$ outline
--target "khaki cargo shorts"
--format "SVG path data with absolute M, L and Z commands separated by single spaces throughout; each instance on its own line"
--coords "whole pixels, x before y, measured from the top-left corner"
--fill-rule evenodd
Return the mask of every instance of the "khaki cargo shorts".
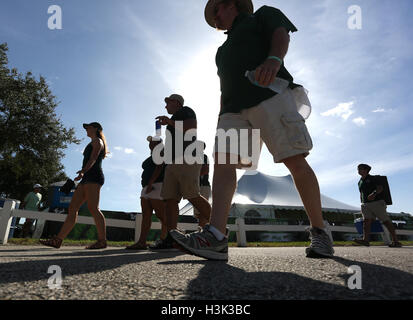
M 387 206 L 384 200 L 378 200 L 380 201 L 376 201 L 362 204 L 361 207 L 362 214 L 364 219 L 376 219 L 376 218 L 383 222 L 389 221 L 391 220 L 386 210 Z
M 170 164 L 166 166 L 162 190 L 160 196 L 165 200 L 175 199 L 180 202 L 181 198 L 188 199 L 192 199 L 198 197 L 200 193 L 199 179 L 202 166 L 202 164 Z
M 249 168 L 243 168 L 255 170 L 258 166 L 259 158 L 263 141 L 273 156 L 274 162 L 280 163 L 287 158 L 301 154 L 307 156 L 313 145 L 303 117 L 297 112 L 297 104 L 292 94 L 292 89 L 287 89 L 282 94 L 278 94 L 271 98 L 262 102 L 256 106 L 242 111 L 241 113 L 229 113 L 221 115 L 218 122 L 214 151 L 220 157 L 229 154 L 239 159 L 239 162 L 244 164 L 253 161 Z M 228 132 L 236 130 L 239 136 L 238 143 L 238 147 L 229 139 L 224 140 L 225 144 L 218 141 L 218 130 Z M 245 159 L 245 152 L 241 153 L 241 145 L 248 145 L 248 157 Z M 258 138 L 253 134 L 259 132 Z M 245 129 L 243 134 L 240 133 L 241 129 Z M 217 158 L 214 163 L 218 163 Z

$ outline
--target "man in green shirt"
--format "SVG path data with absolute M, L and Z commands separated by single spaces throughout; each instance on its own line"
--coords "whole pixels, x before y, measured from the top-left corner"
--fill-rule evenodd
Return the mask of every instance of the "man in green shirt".
M 393 225 L 391 219 L 386 210 L 387 206 L 385 200 L 383 187 L 375 176 L 370 175 L 371 167 L 366 164 L 358 164 L 358 172 L 361 178 L 358 184 L 360 193 L 361 207 L 363 218 L 363 239 L 354 239 L 354 242 L 361 245 L 368 246 L 370 245 L 369 240 L 370 240 L 371 224 L 378 218 L 390 232 L 392 239 L 392 243 L 388 246 L 393 247 L 400 247 L 402 246 L 398 239 Z
M 40 205 L 42 198 L 42 194 L 40 193 L 42 186 L 39 184 L 35 184 L 33 187 L 33 191 L 28 193 L 24 199 L 23 203 L 20 207 L 25 210 L 34 211 L 39 211 Z M 29 236 L 34 219 L 26 219 L 24 224 L 23 227 L 23 237 L 25 237 Z
M 226 227 L 228 216 L 236 186 L 236 169 L 256 168 L 258 155 L 252 155 L 252 161 L 240 151 L 245 143 L 242 133 L 248 130 L 248 147 L 265 143 L 276 163 L 284 163 L 291 173 L 311 223 L 310 235 L 312 244 L 306 250 L 307 257 L 317 258 L 332 257 L 334 252 L 331 241 L 326 232 L 321 209 L 320 191 L 317 179 L 312 169 L 305 159 L 312 147 L 312 142 L 303 117 L 298 112 L 299 107 L 294 89 L 303 88 L 293 82 L 293 78 L 284 66 L 283 60 L 287 53 L 290 39 L 289 32 L 294 32 L 298 30 L 281 11 L 273 7 L 263 6 L 254 13 L 251 0 L 209 0 L 205 9 L 205 19 L 210 26 L 219 30 L 225 30 L 228 38 L 218 50 L 216 60 L 221 86 L 221 108 L 218 123 L 217 138 L 215 146 L 215 162 L 212 192 L 213 203 L 210 223 L 200 232 L 185 235 L 176 230 L 170 231 L 174 239 L 181 247 L 193 254 L 209 259 L 228 260 L 228 231 Z M 219 133 L 238 132 L 238 143 L 241 148 L 232 148 L 233 143 L 219 143 Z M 267 87 L 277 77 L 287 81 L 289 87 L 278 94 Z M 255 85 L 245 77 L 245 72 L 255 70 Z M 260 133 L 260 141 L 254 143 L 250 134 L 256 128 Z

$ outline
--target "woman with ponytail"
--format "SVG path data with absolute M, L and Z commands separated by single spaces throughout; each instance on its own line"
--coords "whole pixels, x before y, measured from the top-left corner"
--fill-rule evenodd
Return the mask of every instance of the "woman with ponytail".
M 106 227 L 105 218 L 99 208 L 100 190 L 104 182 L 104 176 L 102 168 L 102 161 L 108 152 L 106 140 L 103 131 L 102 126 L 96 122 L 82 125 L 87 131 L 87 136 L 91 138 L 91 142 L 88 144 L 83 153 L 84 158 L 81 170 L 77 172 L 78 176 L 73 180 L 80 182 L 72 198 L 69 208 L 67 217 L 58 235 L 48 240 L 40 240 L 41 244 L 59 249 L 63 241 L 74 227 L 77 218 L 78 212 L 83 203 L 87 201 L 87 206 L 95 221 L 98 234 L 98 241 L 85 249 L 101 249 L 106 248 Z

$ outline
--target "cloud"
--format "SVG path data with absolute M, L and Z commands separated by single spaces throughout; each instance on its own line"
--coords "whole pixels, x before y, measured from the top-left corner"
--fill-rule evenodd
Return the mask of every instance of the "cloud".
M 346 121 L 354 112 L 352 109 L 354 104 L 354 101 L 350 102 L 346 102 L 340 103 L 334 108 L 330 109 L 325 112 L 321 113 L 322 116 L 327 117 L 329 116 L 340 117 Z
M 361 117 L 359 117 L 352 120 L 352 122 L 356 124 L 356 125 L 362 127 L 360 126 L 365 126 L 366 124 L 366 122 L 367 120 Z
M 391 112 L 394 110 L 392 109 L 386 109 L 379 107 L 376 108 L 376 109 L 371 112 L 376 113 L 386 113 Z
M 117 151 L 120 151 L 125 153 L 126 154 L 134 154 L 136 153 L 134 149 L 132 148 L 126 148 L 119 146 L 115 146 L 113 149 Z
M 324 132 L 326 133 L 325 134 L 329 136 L 341 139 L 344 137 L 340 134 L 335 133 L 328 130 Z

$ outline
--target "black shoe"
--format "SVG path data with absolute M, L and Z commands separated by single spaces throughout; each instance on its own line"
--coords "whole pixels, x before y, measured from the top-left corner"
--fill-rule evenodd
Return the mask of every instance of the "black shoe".
M 402 244 L 398 241 L 393 241 L 392 243 L 388 245 L 389 247 L 394 248 L 401 248 L 402 246 Z
M 169 233 L 165 239 L 158 239 L 153 245 L 149 246 L 149 249 L 152 250 L 158 250 L 171 249 L 175 248 L 173 246 L 173 240 Z
M 353 238 L 353 242 L 359 245 L 360 245 L 364 246 L 369 247 L 370 245 L 369 241 L 363 239 L 359 239 L 355 238 L 354 240 Z

